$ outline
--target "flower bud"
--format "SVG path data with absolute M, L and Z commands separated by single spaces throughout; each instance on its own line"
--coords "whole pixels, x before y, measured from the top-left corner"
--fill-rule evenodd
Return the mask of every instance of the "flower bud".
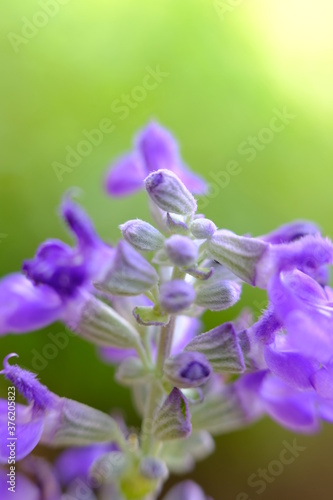
M 242 288 L 238 283 L 223 280 L 210 283 L 206 283 L 196 288 L 196 298 L 195 303 L 200 306 L 213 311 L 218 311 L 226 309 L 234 305 L 240 298 Z
M 161 285 L 160 290 L 160 295 L 159 299 L 161 308 L 165 311 L 171 313 L 177 313 L 190 306 L 194 302 L 195 298 L 195 292 L 191 284 L 186 282 L 182 280 L 173 280 Z
M 148 290 L 158 283 L 158 274 L 145 258 L 135 250 L 125 241 L 120 241 L 117 247 L 115 255 L 111 266 L 103 280 L 95 284 L 96 288 L 104 292 L 116 295 L 138 295 Z
M 198 352 L 182 352 L 177 355 L 167 359 L 164 365 L 164 375 L 173 386 L 181 388 L 186 388 L 197 387 L 205 383 L 209 378 L 212 371 L 209 363 L 204 355 Z
M 156 439 L 163 441 L 186 438 L 191 434 L 191 430 L 190 413 L 186 399 L 180 390 L 176 388 L 174 388 L 169 395 L 161 407 L 155 413 L 153 421 L 153 433 Z
M 186 499 L 195 500 L 208 500 L 202 489 L 197 484 L 190 480 L 188 480 L 180 483 L 173 487 L 163 499 L 164 500 L 182 500 Z
M 164 236 L 155 228 L 150 224 L 146 222 L 139 219 L 128 221 L 120 226 L 121 231 L 123 236 L 125 240 L 133 246 L 136 250 L 143 251 L 155 251 L 163 247 L 164 240 Z
M 244 281 L 254 286 L 256 278 L 256 266 L 268 248 L 269 244 L 254 238 L 243 236 L 239 236 L 227 230 L 220 230 L 215 232 L 211 239 L 207 243 L 207 250 L 210 255 L 221 264 L 225 266 Z
M 82 310 L 80 319 L 76 325 L 70 325 L 80 336 L 93 343 L 100 346 L 124 348 L 134 347 L 141 341 L 138 333 L 132 325 L 112 308 L 94 297 L 90 296 Z
M 165 463 L 161 460 L 157 458 L 151 457 L 144 457 L 141 461 L 139 467 L 139 471 L 142 476 L 150 480 L 165 480 L 168 476 L 168 469 Z
M 190 230 L 194 237 L 198 239 L 207 239 L 211 238 L 216 230 L 217 229 L 215 224 L 210 220 L 205 218 L 196 218 L 190 225 Z
M 164 211 L 182 215 L 188 215 L 195 212 L 197 208 L 197 204 L 194 198 L 190 192 L 175 174 L 169 170 L 161 169 L 150 174 L 145 180 L 146 190 L 152 201 Z
M 179 235 L 173 235 L 165 241 L 164 247 L 167 255 L 173 264 L 179 267 L 190 266 L 195 263 L 198 257 L 198 248 L 194 242 L 189 238 L 185 236 Z
M 41 442 L 50 445 L 59 447 L 68 446 L 86 445 L 97 442 L 105 442 L 119 439 L 120 430 L 117 422 L 108 415 L 100 411 L 73 400 L 65 398 L 59 398 L 59 408 L 51 413 L 45 421 Z
M 245 368 L 243 355 L 239 345 L 236 333 L 231 323 L 225 323 L 213 329 L 206 333 L 197 336 L 187 344 L 184 351 L 203 353 L 216 373 L 239 373 L 243 372 Z

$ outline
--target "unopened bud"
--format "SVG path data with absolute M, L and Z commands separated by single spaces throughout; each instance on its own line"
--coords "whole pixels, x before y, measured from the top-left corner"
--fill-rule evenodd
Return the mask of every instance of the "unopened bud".
M 146 190 L 152 201 L 164 211 L 182 215 L 188 215 L 194 213 L 197 208 L 197 204 L 193 196 L 176 175 L 169 170 L 161 169 L 150 174 L 145 180 Z
M 99 346 L 125 348 L 134 347 L 141 341 L 138 333 L 132 325 L 112 308 L 103 302 L 90 295 L 82 310 L 81 317 L 76 325 L 70 325 L 80 336 L 93 343 Z
M 169 395 L 161 407 L 155 413 L 153 421 L 153 433 L 156 439 L 163 441 L 186 438 L 191 434 L 191 429 L 190 414 L 187 401 L 185 397 L 179 389 L 174 388 Z
M 150 224 L 146 222 L 139 219 L 128 221 L 120 226 L 121 231 L 123 236 L 125 240 L 129 243 L 136 249 L 140 251 L 155 251 L 163 247 L 164 240 L 164 236 L 154 227 Z
M 211 283 L 208 282 L 196 288 L 196 304 L 207 309 L 214 311 L 218 311 L 226 309 L 234 305 L 240 298 L 242 288 L 240 284 L 230 281 L 226 281 L 222 280 Z
M 141 461 L 139 467 L 140 474 L 144 477 L 150 480 L 161 480 L 161 479 L 165 480 L 168 476 L 168 469 L 166 465 L 162 460 L 152 457 L 144 457 Z
M 217 229 L 215 224 L 210 220 L 205 218 L 197 218 L 192 222 L 190 226 L 190 230 L 194 237 L 198 239 L 207 239 L 211 238 L 216 230 Z
M 189 238 L 185 236 L 179 235 L 173 235 L 165 241 L 165 246 L 164 246 L 166 253 L 170 260 L 173 264 L 179 267 L 189 266 L 193 265 L 196 261 L 198 257 L 198 248 L 196 244 Z
M 270 245 L 258 239 L 244 236 L 239 236 L 227 230 L 220 230 L 215 232 L 211 239 L 207 243 L 207 250 L 210 255 L 221 264 L 225 266 L 233 272 L 237 276 L 247 283 L 254 285 L 256 280 L 256 267 L 263 255 Z
M 113 262 L 111 266 L 103 280 L 95 284 L 96 288 L 104 292 L 116 295 L 127 295 L 129 296 L 138 295 L 148 290 L 157 284 L 159 278 L 157 273 L 153 266 L 140 254 L 135 250 L 125 241 L 120 241 L 117 247 Z
M 161 308 L 165 311 L 171 313 L 177 313 L 187 308 L 194 302 L 195 298 L 195 292 L 192 285 L 182 280 L 174 280 L 163 284 L 160 288 L 160 295 L 159 300 Z

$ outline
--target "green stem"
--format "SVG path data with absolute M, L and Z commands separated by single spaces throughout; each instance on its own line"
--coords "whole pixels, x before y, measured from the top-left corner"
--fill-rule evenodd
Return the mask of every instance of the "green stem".
M 175 316 L 171 316 L 169 323 L 161 329 L 161 332 L 159 340 L 156 364 L 156 380 L 152 383 L 148 397 L 144 420 L 145 425 L 143 431 L 147 434 L 142 436 L 143 440 L 142 448 L 144 453 L 148 453 L 151 449 L 153 445 L 152 424 L 154 413 L 161 401 L 162 393 L 160 381 L 163 375 L 163 370 L 164 362 L 170 353 L 176 317 Z

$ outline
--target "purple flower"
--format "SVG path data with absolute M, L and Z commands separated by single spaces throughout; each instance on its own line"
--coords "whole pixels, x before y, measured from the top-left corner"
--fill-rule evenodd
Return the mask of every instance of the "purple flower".
M 288 223 L 281 226 L 275 230 L 258 238 L 272 244 L 279 244 L 292 242 L 297 240 L 307 235 L 313 235 L 320 234 L 320 228 L 315 224 L 309 221 L 299 220 Z
M 35 283 L 47 285 L 54 289 L 61 297 L 66 298 L 74 296 L 83 287 L 90 288 L 92 280 L 97 280 L 103 276 L 114 254 L 114 250 L 107 246 L 97 235 L 90 220 L 81 208 L 72 201 L 70 197 L 66 196 L 61 207 L 61 212 L 66 222 L 77 239 L 77 247 L 73 248 L 57 240 L 48 240 L 40 246 L 34 258 L 24 263 L 23 269 L 29 279 Z
M 319 397 L 314 390 L 310 391 L 299 390 L 291 386 L 268 371 L 262 371 L 254 374 L 245 375 L 235 383 L 235 388 L 239 397 L 243 403 L 244 407 L 250 408 L 250 404 L 255 405 L 264 413 L 268 414 L 281 425 L 295 432 L 306 433 L 313 433 L 318 431 L 320 427 L 320 419 L 333 422 L 333 401 Z
M 89 479 L 90 470 L 95 461 L 97 460 L 106 453 L 118 450 L 118 447 L 113 443 L 97 443 L 99 444 L 94 444 L 77 448 L 69 448 L 60 454 L 55 463 L 55 468 L 62 485 L 66 486 L 76 479 L 87 480 Z
M 135 140 L 135 147 L 133 152 L 119 159 L 108 171 L 106 177 L 105 184 L 107 192 L 112 196 L 119 197 L 131 194 L 144 187 L 144 180 L 151 172 L 161 169 L 168 169 L 175 173 L 192 193 L 199 194 L 205 194 L 207 186 L 203 179 L 190 171 L 183 163 L 180 156 L 177 143 L 170 133 L 155 122 L 151 122 L 139 133 Z
M 15 436 L 17 439 L 15 444 L 16 448 L 16 459 L 20 460 L 29 454 L 39 442 L 53 446 L 76 445 L 83 445 L 95 442 L 109 441 L 119 438 L 119 430 L 117 424 L 111 417 L 80 403 L 66 398 L 62 398 L 53 393 L 37 380 L 36 375 L 15 365 L 9 365 L 8 360 L 17 354 L 9 354 L 4 361 L 4 368 L 0 373 L 5 376 L 28 402 L 28 406 L 16 404 Z M 8 405 L 6 400 L 0 400 L 0 463 L 6 463 L 8 456 Z
M 10 491 L 9 489 L 10 485 L 6 482 L 10 480 L 8 476 L 8 469 L 0 469 L 0 495 L 2 500 L 11 500 L 15 498 L 27 500 L 35 500 L 41 498 L 41 493 L 39 487 L 24 475 L 16 472 L 15 477 L 16 477 L 14 490 Z M 47 500 L 50 500 L 46 497 L 43 497 Z M 60 500 L 60 495 L 59 497 L 57 500 Z
M 63 303 L 61 297 L 53 289 L 46 285 L 34 286 L 32 282 L 20 274 L 13 274 L 3 278 L 0 282 L 0 334 L 15 333 L 23 333 L 42 328 L 51 323 L 59 319 L 63 311 Z
M 60 297 L 66 298 L 75 295 L 88 279 L 88 270 L 82 255 L 76 252 L 70 247 L 60 241 L 54 240 L 49 240 L 42 244 L 37 251 L 36 256 L 32 260 L 24 262 L 23 269 L 28 279 L 37 285 L 43 284 L 48 286 L 58 293 Z
M 332 333 L 333 321 L 333 309 L 329 289 L 323 288 L 312 278 L 306 274 L 298 270 L 288 271 L 275 276 L 269 286 L 268 293 L 275 316 L 286 329 L 288 336 L 288 343 L 290 348 L 307 356 L 317 360 L 324 364 L 330 361 L 333 351 L 333 337 Z
M 56 472 L 52 466 L 45 459 L 31 455 L 23 460 L 20 465 L 23 472 L 33 478 L 35 483 L 38 484 L 39 494 L 36 498 L 42 498 L 46 500 L 59 500 L 62 498 L 61 489 Z M 22 495 L 22 498 L 26 499 L 26 495 Z M 16 482 L 19 484 L 21 478 Z
M 91 222 L 80 207 L 73 202 L 69 197 L 65 197 L 62 206 L 62 213 L 67 223 L 74 233 L 77 240 L 77 247 L 73 248 L 57 240 L 48 240 L 40 246 L 34 258 L 24 263 L 23 267 L 26 277 L 19 274 L 9 275 L 0 282 L 0 334 L 11 333 L 23 333 L 42 328 L 55 321 L 62 320 L 76 323 L 81 310 L 93 288 L 92 281 L 101 277 L 110 263 L 114 250 L 102 242 L 95 233 Z
M 259 260 L 255 263 L 255 285 L 262 288 L 266 288 L 271 278 L 283 271 L 290 271 L 294 269 L 298 269 L 306 274 L 315 278 L 318 276 L 322 279 L 322 269 L 333 263 L 333 244 L 329 239 L 325 239 L 318 235 L 308 235 L 290 243 L 286 243 L 275 245 L 270 244 Z

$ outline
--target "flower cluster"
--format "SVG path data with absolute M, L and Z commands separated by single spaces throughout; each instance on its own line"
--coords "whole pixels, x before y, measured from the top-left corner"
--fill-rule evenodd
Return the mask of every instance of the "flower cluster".
M 173 472 L 185 473 L 214 450 L 214 435 L 242 428 L 266 414 L 287 428 L 297 432 L 312 433 L 319 429 L 321 420 L 333 421 L 333 291 L 328 285 L 329 267 L 333 262 L 333 243 L 322 237 L 317 226 L 307 221 L 292 222 L 268 234 L 257 237 L 238 235 L 226 229 L 218 229 L 214 222 L 197 213 L 196 196 L 208 190 L 204 181 L 183 164 L 176 142 L 168 132 L 153 122 L 138 135 L 134 151 L 121 159 L 108 171 L 105 183 L 108 194 L 123 196 L 145 187 L 154 224 L 136 218 L 120 225 L 122 239 L 112 248 L 99 238 L 91 221 L 69 193 L 62 202 L 60 212 L 76 241 L 73 248 L 57 240 L 48 240 L 39 247 L 34 258 L 23 263 L 23 272 L 10 275 L 0 280 L 0 334 L 22 334 L 42 328 L 55 321 L 61 321 L 78 335 L 96 345 L 102 359 L 116 366 L 116 381 L 132 389 L 134 404 L 142 418 L 141 432 L 133 432 L 123 421 L 75 401 L 58 396 L 40 383 L 35 375 L 11 362 L 12 354 L 6 356 L 1 372 L 26 400 L 26 404 L 16 404 L 16 457 L 20 464 L 17 488 L 18 498 L 75 499 L 87 498 L 152 500 L 157 498 L 168 475 Z M 205 333 L 201 319 L 205 311 L 220 311 L 231 307 L 240 300 L 242 287 L 248 285 L 266 289 L 269 306 L 256 321 L 246 310 L 232 322 L 223 323 Z M 173 488 L 163 500 L 207 499 L 200 487 L 189 480 Z M 0 463 L 7 464 L 7 401 L 0 400 Z M 53 447 L 65 447 L 53 465 L 31 453 L 39 443 Z M 1 498 L 8 498 L 5 468 L 1 470 Z

